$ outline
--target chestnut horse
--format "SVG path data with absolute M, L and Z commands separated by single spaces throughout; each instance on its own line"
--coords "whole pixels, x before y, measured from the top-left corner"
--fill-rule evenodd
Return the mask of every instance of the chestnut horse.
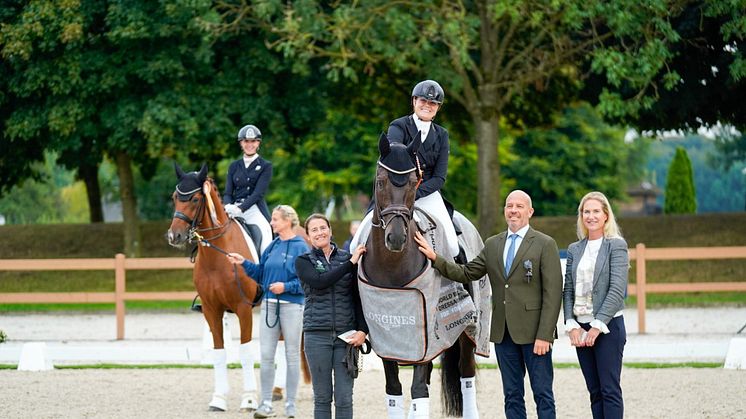
M 250 411 L 256 409 L 257 405 L 254 363 L 250 355 L 248 345 L 252 338 L 252 308 L 261 301 L 261 286 L 241 269 L 236 269 L 226 258 L 225 252 L 236 252 L 253 261 L 258 260 L 252 243 L 246 241 L 238 223 L 228 217 L 221 203 L 215 182 L 207 176 L 207 166 L 203 165 L 200 171 L 186 173 L 175 163 L 178 183 L 172 197 L 175 209 L 173 219 L 167 234 L 169 244 L 176 247 L 184 247 L 188 242 L 199 244 L 193 271 L 193 281 L 202 303 L 202 312 L 213 336 L 213 358 L 215 381 L 215 390 L 209 405 L 210 410 L 226 411 L 226 398 L 228 391 L 227 364 L 223 338 L 223 316 L 226 311 L 236 313 L 240 326 L 240 341 L 239 354 L 244 374 L 244 390 L 241 400 L 240 411 Z
M 421 179 L 419 168 L 412 162 L 420 144 L 419 136 L 407 146 L 400 143 L 390 143 L 383 133 L 379 141 L 380 157 L 375 178 L 375 204 L 371 230 L 366 242 L 366 253 L 361 260 L 360 272 L 361 284 L 365 282 L 391 296 L 403 294 L 401 288 L 410 287 L 414 279 L 422 277 L 431 268 L 426 258 L 419 250 L 414 238 L 418 226 L 414 219 L 416 190 Z M 475 343 L 462 331 L 441 357 L 442 387 L 442 402 L 445 415 L 474 417 L 476 410 L 475 398 L 464 400 L 462 381 L 467 377 L 473 385 L 473 378 L 476 374 Z M 414 371 L 411 390 L 412 400 L 409 417 L 426 417 L 429 413 L 429 397 L 428 388 L 433 362 L 407 362 L 382 356 L 385 373 L 388 414 L 390 418 L 404 418 L 402 386 L 398 376 L 398 363 L 413 365 Z M 375 343 L 383 340 L 410 339 L 415 336 L 389 337 L 389 327 L 384 326 L 375 337 L 371 327 L 371 339 L 374 350 L 379 351 Z M 363 306 L 369 326 L 371 326 L 371 312 L 376 310 L 375 305 L 370 303 L 368 308 L 363 297 Z M 476 235 L 477 244 L 482 242 L 475 228 L 464 230 Z M 399 318 L 395 315 L 386 315 L 386 319 Z M 469 409 L 464 409 L 464 402 L 469 403 Z M 437 327 L 427 322 L 427 328 Z M 393 326 L 390 330 L 401 330 Z

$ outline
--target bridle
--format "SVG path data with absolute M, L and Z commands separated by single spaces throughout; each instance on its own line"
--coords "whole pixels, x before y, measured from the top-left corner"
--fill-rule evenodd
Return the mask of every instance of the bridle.
M 372 226 L 385 230 L 392 221 L 398 217 L 404 221 L 405 230 L 405 234 L 408 234 L 408 229 L 414 214 L 414 207 L 408 207 L 402 204 L 392 204 L 382 209 L 378 204 L 378 198 L 374 209 L 374 220 L 370 221 Z M 409 169 L 402 171 L 395 170 L 382 163 L 379 159 L 378 165 L 386 170 L 387 172 L 400 175 L 404 175 L 416 170 L 418 181 L 414 189 L 418 188 L 422 181 L 422 172 L 417 155 L 415 153 L 415 159 L 416 165 Z M 378 187 L 376 184 L 376 192 L 378 192 Z M 376 224 L 376 218 L 378 221 Z
M 204 227 L 200 228 L 202 218 L 206 209 L 206 198 L 204 192 L 197 204 L 197 208 L 194 219 L 179 210 L 174 212 L 173 218 L 180 219 L 189 225 L 188 236 L 188 242 L 191 243 L 196 240 L 204 246 L 212 246 L 209 242 L 223 236 L 227 231 L 230 224 L 233 220 L 229 217 L 227 223 L 211 227 Z M 181 191 L 177 184 L 175 192 L 179 201 L 185 202 L 191 200 L 194 195 L 202 190 L 201 186 L 190 191 Z M 201 233 L 210 232 L 218 230 L 218 233 L 206 239 Z
M 206 206 L 206 198 L 204 192 L 199 200 L 195 214 L 195 218 L 191 218 L 187 215 L 180 211 L 175 211 L 173 217 L 181 220 L 187 223 L 190 227 L 188 231 L 188 243 L 196 241 L 203 247 L 211 248 L 224 255 L 228 255 L 228 252 L 210 242 L 224 236 L 233 220 L 228 216 L 228 221 L 224 224 L 213 227 L 208 227 L 200 228 L 202 217 L 203 219 Z M 241 285 L 236 266 L 233 264 L 234 277 L 242 299 L 248 304 L 253 307 L 260 303 L 264 292 L 262 287 L 257 281 L 257 292 L 253 301 L 249 301 Z M 177 199 L 183 202 L 190 201 L 194 195 L 202 190 L 201 186 L 190 191 L 181 191 L 177 184 L 176 189 Z M 223 230 L 208 238 L 204 237 L 201 233 L 214 231 L 217 230 Z

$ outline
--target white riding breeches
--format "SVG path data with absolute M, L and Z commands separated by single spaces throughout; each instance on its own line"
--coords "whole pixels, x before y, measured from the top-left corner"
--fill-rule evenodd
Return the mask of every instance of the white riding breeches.
M 420 198 L 415 201 L 415 206 L 422 209 L 434 218 L 439 228 L 443 228 L 447 242 L 448 249 L 452 258 L 459 254 L 459 249 L 458 238 L 453 223 L 450 218 L 441 195 L 437 190 L 429 195 Z M 351 241 L 350 246 L 351 251 L 360 243 L 365 243 L 370 232 L 372 221 L 373 211 L 369 211 L 363 219 L 355 235 Z
M 262 235 L 261 242 L 261 249 L 258 249 L 260 257 L 264 251 L 272 240 L 272 230 L 269 223 L 256 205 L 253 205 L 244 211 L 242 216 L 248 224 L 254 224 L 259 228 Z

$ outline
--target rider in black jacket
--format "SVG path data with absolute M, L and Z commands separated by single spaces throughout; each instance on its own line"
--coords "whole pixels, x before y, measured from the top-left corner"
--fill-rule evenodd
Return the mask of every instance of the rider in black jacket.
M 336 418 L 352 418 L 352 398 L 353 378 L 346 369 L 343 361 L 348 352 L 348 345 L 359 346 L 363 344 L 368 331 L 362 312 L 357 283 L 357 262 L 365 249 L 364 245 L 358 246 L 351 254 L 337 247 L 331 240 L 332 231 L 328 219 L 320 214 L 313 214 L 306 219 L 305 228 L 313 246 L 312 250 L 298 257 L 295 262 L 296 272 L 304 288 L 305 300 L 303 323 L 305 353 L 311 371 L 314 399 L 314 417 L 331 417 L 331 403 L 334 399 Z M 338 337 L 345 332 L 350 332 L 346 341 Z
M 447 130 L 433 121 L 445 100 L 444 89 L 434 80 L 420 81 L 413 89 L 411 96 L 413 113 L 393 120 L 388 127 L 387 137 L 391 143 L 397 142 L 408 145 L 419 136 L 422 145 L 418 149 L 416 162 L 422 171 L 422 182 L 417 189 L 415 205 L 430 214 L 444 230 L 449 253 L 454 256 L 459 255 L 459 249 L 457 233 L 452 219 L 453 206 L 442 197 L 441 190 L 444 185 L 448 169 L 449 148 L 449 135 Z M 368 212 L 356 234 L 351 241 L 351 246 L 365 242 L 371 226 L 372 212 Z

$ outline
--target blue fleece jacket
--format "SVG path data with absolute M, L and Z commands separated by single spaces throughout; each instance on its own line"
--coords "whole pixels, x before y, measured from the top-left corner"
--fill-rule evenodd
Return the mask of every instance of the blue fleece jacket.
M 261 284 L 265 291 L 265 299 L 278 299 L 302 305 L 304 304 L 304 294 L 303 289 L 295 270 L 295 259 L 309 250 L 305 241 L 299 235 L 287 240 L 274 239 L 263 253 L 258 264 L 245 260 L 242 265 L 247 274 Z M 276 282 L 283 282 L 285 286 L 284 293 L 277 295 L 269 291 L 269 285 Z

